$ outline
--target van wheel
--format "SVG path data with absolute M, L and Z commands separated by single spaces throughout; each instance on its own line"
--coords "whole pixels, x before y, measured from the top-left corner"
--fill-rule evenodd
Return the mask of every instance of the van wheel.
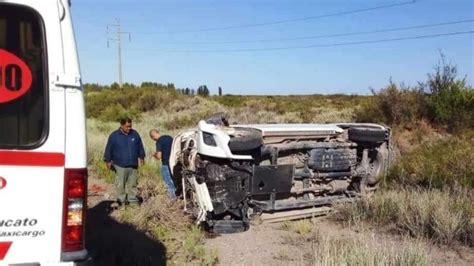
M 231 137 L 229 143 L 229 147 L 232 152 L 240 152 L 253 150 L 263 145 L 263 139 L 261 131 L 256 129 L 248 128 L 235 128 L 235 133 L 229 137 Z
M 376 128 L 367 128 L 357 127 L 353 127 L 348 129 L 348 132 L 349 140 L 356 142 L 377 143 L 383 143 L 386 139 L 386 131 L 382 129 Z

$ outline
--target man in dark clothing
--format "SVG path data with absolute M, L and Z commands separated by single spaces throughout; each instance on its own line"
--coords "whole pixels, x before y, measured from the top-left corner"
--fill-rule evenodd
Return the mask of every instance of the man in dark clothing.
M 172 199 L 176 198 L 176 188 L 172 179 L 170 170 L 169 161 L 173 139 L 170 135 L 161 135 L 159 131 L 153 128 L 150 132 L 150 137 L 156 141 L 156 151 L 153 155 L 156 159 L 160 160 L 161 158 L 162 163 L 161 172 L 170 197 Z
M 130 118 L 120 119 L 120 127 L 109 135 L 104 155 L 104 160 L 107 164 L 107 168 L 116 171 L 117 203 L 122 204 L 127 203 L 138 204 L 137 192 L 138 166 L 143 164 L 144 161 L 145 153 L 142 141 L 138 133 L 132 129 L 132 122 Z

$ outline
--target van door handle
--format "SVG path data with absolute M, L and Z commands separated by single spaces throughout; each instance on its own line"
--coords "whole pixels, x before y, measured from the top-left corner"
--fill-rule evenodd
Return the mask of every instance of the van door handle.
M 53 79 L 53 84 L 55 84 L 57 86 L 68 88 L 77 88 L 77 89 L 81 88 L 81 77 L 73 75 L 61 74 L 56 74 L 54 80 Z

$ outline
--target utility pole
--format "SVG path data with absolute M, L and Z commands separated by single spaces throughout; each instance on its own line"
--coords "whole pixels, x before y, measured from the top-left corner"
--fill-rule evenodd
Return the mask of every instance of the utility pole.
M 120 21 L 117 17 L 115 20 L 116 20 L 114 24 L 108 24 L 107 27 L 107 34 L 113 34 L 116 36 L 114 37 L 108 37 L 107 40 L 107 47 L 109 47 L 109 42 L 115 42 L 117 43 L 118 51 L 118 67 L 119 87 L 121 88 L 123 84 L 122 61 L 122 34 L 127 34 L 129 37 L 129 41 L 131 41 L 131 33 L 122 31 Z M 110 30 L 113 29 L 115 30 Z

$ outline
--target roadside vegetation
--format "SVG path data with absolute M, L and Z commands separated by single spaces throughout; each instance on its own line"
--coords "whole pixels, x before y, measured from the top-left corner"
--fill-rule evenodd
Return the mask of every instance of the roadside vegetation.
M 217 261 L 217 254 L 215 250 L 208 249 L 204 245 L 205 235 L 189 216 L 183 213 L 183 207 L 181 201 L 173 201 L 168 198 L 166 190 L 163 184 L 156 174 L 160 172 L 159 164 L 150 162 L 140 169 L 140 175 L 139 190 L 144 202 L 140 207 L 129 207 L 121 208 L 112 214 L 120 222 L 130 224 L 150 237 L 159 241 L 166 247 L 166 257 L 169 264 L 174 265 L 184 265 L 189 263 L 203 265 L 214 265 Z
M 396 248 L 389 243 L 375 243 L 367 239 L 354 238 L 350 239 L 332 239 L 321 235 L 319 239 L 315 243 L 312 256 L 310 257 L 311 265 L 399 265 L 427 265 L 428 258 L 427 257 L 426 247 L 422 244 L 410 242 L 405 242 L 402 248 Z
M 432 125 L 441 130 L 442 129 L 450 133 L 457 133 L 474 128 L 474 90 L 472 86 L 467 84 L 466 78 L 459 78 L 457 67 L 447 63 L 443 55 L 440 64 L 434 68 L 434 73 L 428 75 L 427 81 L 421 82 L 415 87 L 406 87 L 402 85 L 397 85 L 391 81 L 387 87 L 377 91 L 373 90 L 373 96 L 367 101 L 357 110 L 355 118 L 356 122 L 380 122 L 397 127 L 412 126 L 421 121 L 427 121 Z
M 451 245 L 458 243 L 474 247 L 474 226 L 472 219 L 474 212 L 473 199 L 468 190 L 452 191 L 431 190 L 410 188 L 411 189 L 383 190 L 369 197 L 350 205 L 340 205 L 334 215 L 336 219 L 351 227 L 358 228 L 363 228 L 366 224 L 376 226 L 392 233 L 427 239 L 436 243 Z
M 310 243 L 310 249 L 301 248 L 301 253 L 299 258 L 295 258 L 283 250 L 278 253 L 277 258 L 281 260 L 286 260 L 294 262 L 301 265 L 428 265 L 428 254 L 427 245 L 421 241 L 411 241 L 405 238 L 398 240 L 399 245 L 396 245 L 388 240 L 376 239 L 363 234 L 357 234 L 339 235 L 336 233 L 329 233 L 320 228 L 317 220 L 307 220 L 291 221 L 284 222 L 281 229 L 289 232 L 284 241 L 284 243 L 294 246 L 300 246 L 305 243 Z
M 474 88 L 463 78 L 458 78 L 456 67 L 446 63 L 443 57 L 440 64 L 426 80 L 415 87 L 407 87 L 390 82 L 387 87 L 373 91 L 373 96 L 337 95 L 284 96 L 242 96 L 234 95 L 210 96 L 208 91 L 199 95 L 171 85 L 147 82 L 137 85 L 127 84 L 121 89 L 116 86 L 86 85 L 86 105 L 88 120 L 88 154 L 91 176 L 110 184 L 114 183 L 114 177 L 102 161 L 102 154 L 109 133 L 118 127 L 118 119 L 126 115 L 134 119 L 133 126 L 141 135 L 148 155 L 154 151 L 155 146 L 148 136 L 150 128 L 156 128 L 166 134 L 174 134 L 185 128 L 196 126 L 198 121 L 216 112 L 228 112 L 232 123 L 274 123 L 377 122 L 389 125 L 393 131 L 393 140 L 398 152 L 397 162 L 381 183 L 379 191 L 354 204 L 337 206 L 336 220 L 353 228 L 371 227 L 394 234 L 427 240 L 441 244 L 474 246 L 474 172 L 472 165 L 474 158 Z M 159 165 L 148 157 L 145 166 L 140 171 L 140 192 L 146 201 L 140 208 L 124 208 L 113 212 L 112 216 L 121 223 L 129 224 L 165 245 L 169 264 L 202 264 L 211 265 L 217 262 L 217 253 L 204 246 L 204 235 L 181 210 L 180 203 L 168 201 L 160 176 Z M 394 251 L 388 245 L 368 244 L 359 238 L 342 241 L 325 237 L 317 233 L 317 227 L 309 220 L 284 223 L 281 228 L 303 237 L 313 235 L 311 242 L 314 250 L 311 256 L 314 265 L 406 265 L 425 265 L 427 257 L 425 249 L 421 244 L 410 243 Z
M 457 67 L 447 64 L 443 57 L 440 64 L 433 73 L 428 75 L 428 80 L 413 88 L 404 88 L 391 83 L 385 88 L 379 91 L 374 91 L 374 96 L 355 112 L 356 121 L 366 122 L 370 120 L 390 124 L 395 132 L 394 139 L 400 155 L 397 161 L 381 184 L 382 189 L 370 197 L 365 197 L 355 204 L 338 206 L 335 218 L 345 224 L 358 227 L 368 225 L 386 229 L 396 234 L 409 235 L 416 238 L 424 238 L 437 243 L 451 245 L 460 244 L 474 247 L 474 172 L 472 165 L 474 158 L 474 88 L 467 84 L 465 78 L 457 78 Z
M 150 156 L 145 159 L 145 165 L 139 168 L 139 193 L 145 202 L 139 207 L 123 207 L 113 211 L 110 215 L 119 222 L 131 226 L 150 238 L 162 244 L 166 251 L 166 261 L 171 265 L 197 264 L 202 265 L 215 265 L 217 261 L 217 252 L 204 246 L 204 233 L 196 226 L 191 218 L 182 211 L 183 207 L 180 201 L 170 201 L 160 175 L 160 164 Z M 112 172 L 107 169 L 102 159 L 106 141 L 109 133 L 118 128 L 118 122 L 104 122 L 94 119 L 88 119 L 88 155 L 90 168 L 89 175 L 94 178 L 113 185 L 115 178 Z M 155 148 L 154 143 L 148 138 L 148 131 L 153 124 L 158 122 L 144 115 L 144 119 L 151 119 L 154 123 L 146 124 L 142 122 L 134 122 L 134 127 L 141 135 L 147 155 L 151 155 Z M 142 260 L 143 254 L 126 254 L 117 264 L 122 265 L 129 263 L 136 265 L 147 264 Z M 120 254 L 100 254 L 106 262 L 108 257 L 120 257 Z

